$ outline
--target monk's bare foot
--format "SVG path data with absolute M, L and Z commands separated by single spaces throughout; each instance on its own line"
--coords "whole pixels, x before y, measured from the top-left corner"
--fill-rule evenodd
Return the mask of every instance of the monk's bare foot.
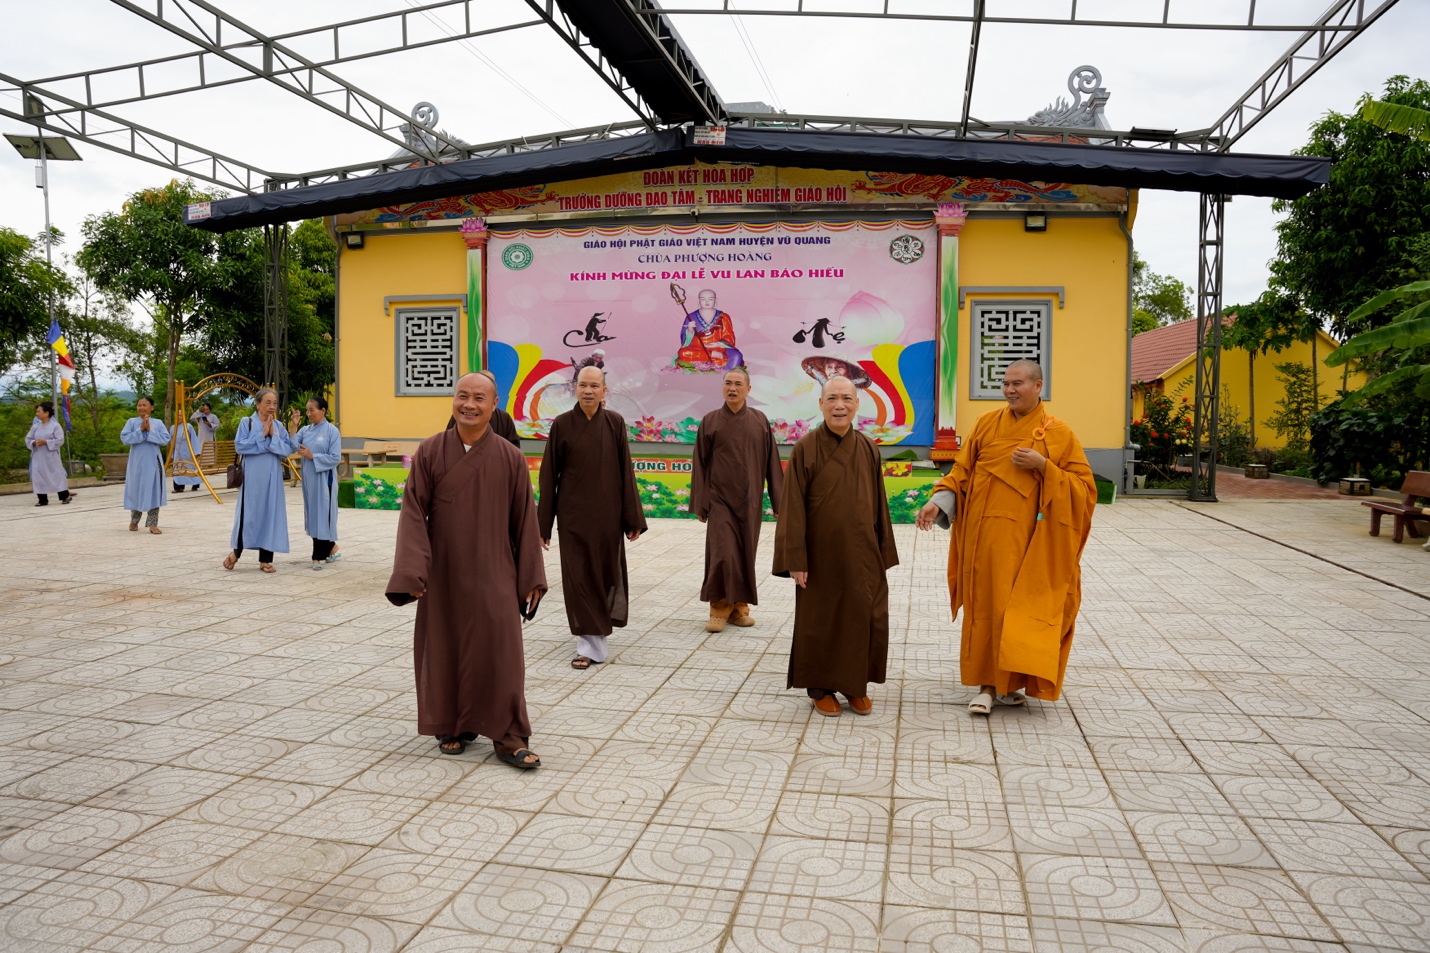
M 223 567 L 227 570 L 232 570 L 238 561 L 238 557 L 234 553 L 230 552 L 223 561 Z
M 868 715 L 872 713 L 873 707 L 871 699 L 866 696 L 855 698 L 849 698 L 850 709 L 855 713 L 859 715 Z
M 819 714 L 830 717 L 836 717 L 841 714 L 842 708 L 836 696 L 832 695 L 826 695 L 818 699 L 813 700 L 814 707 Z
M 571 666 L 573 669 L 582 670 L 588 669 L 593 664 L 593 660 L 584 656 L 578 656 L 571 661 Z
M 266 573 L 276 573 L 276 568 L 270 563 L 260 563 L 259 569 Z
M 460 755 L 465 751 L 466 743 L 459 738 L 450 736 L 439 739 L 439 749 L 442 754 L 447 755 Z

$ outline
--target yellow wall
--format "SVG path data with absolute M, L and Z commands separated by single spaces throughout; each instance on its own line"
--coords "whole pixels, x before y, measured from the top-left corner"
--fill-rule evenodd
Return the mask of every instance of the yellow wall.
M 960 334 L 957 429 L 962 436 L 971 435 L 978 416 L 1005 406 L 1002 400 L 974 400 L 969 397 L 971 354 L 971 304 L 976 300 L 1053 297 L 1052 356 L 1048 373 L 1053 397 L 1046 403 L 1049 412 L 1069 423 L 1085 448 L 1122 448 L 1125 440 L 1127 353 L 1127 242 L 1115 217 L 1061 217 L 1050 214 L 1047 232 L 1025 232 L 1022 218 L 982 218 L 970 215 L 960 235 L 959 281 L 962 286 L 1065 286 L 1065 308 L 1058 308 L 1055 296 L 1024 293 L 969 294 L 959 314 Z
M 1312 366 L 1312 348 L 1310 342 L 1298 342 L 1278 353 L 1255 356 L 1255 442 L 1258 447 L 1279 448 L 1287 442 L 1265 423 L 1277 410 L 1276 402 L 1284 398 L 1284 388 L 1275 369 L 1276 364 L 1298 362 Z M 1224 391 L 1240 419 L 1246 420 L 1251 412 L 1250 370 L 1253 365 L 1246 351 L 1226 349 L 1222 352 L 1220 376 Z M 1163 383 L 1163 393 L 1194 397 L 1195 362 L 1188 360 L 1168 374 Z M 1319 367 L 1319 386 L 1322 406 L 1334 400 L 1343 386 L 1343 367 L 1331 368 L 1321 363 Z M 1339 345 L 1330 335 L 1320 332 L 1316 357 L 1320 362 Z M 1362 372 L 1353 370 L 1349 373 L 1347 389 L 1354 390 L 1366 383 L 1368 377 Z M 1142 395 L 1135 392 L 1132 417 L 1136 419 L 1144 413 Z
M 384 313 L 384 296 L 433 294 L 433 300 L 394 302 L 391 308 L 419 306 L 456 306 L 456 302 L 440 299 L 466 292 L 466 245 L 458 232 L 397 231 L 365 233 L 365 248 L 341 251 L 338 274 L 337 391 L 340 396 L 336 419 L 346 436 L 376 438 L 422 437 L 440 430 L 450 416 L 451 398 L 446 396 L 395 396 L 395 338 L 394 315 Z M 467 322 L 465 308 L 461 313 L 461 372 L 467 372 Z

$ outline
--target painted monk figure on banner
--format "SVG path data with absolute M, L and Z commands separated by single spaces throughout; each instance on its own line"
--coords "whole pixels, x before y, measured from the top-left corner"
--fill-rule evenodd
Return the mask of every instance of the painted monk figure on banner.
M 1096 484 L 1082 447 L 1068 424 L 1049 415 L 1042 404 L 1043 371 L 1037 363 L 1021 359 L 1007 366 L 1002 387 L 1007 407 L 981 416 L 959 452 L 951 472 L 935 485 L 931 501 L 918 513 L 917 528 L 927 531 L 935 524 L 952 527 L 948 574 L 954 616 L 962 608 L 961 681 L 980 688 L 968 709 L 975 714 L 989 715 L 994 704 L 1024 705 L 1028 696 L 1055 702 L 1059 698 L 1081 599 L 1080 563 L 1097 498 Z
M 525 457 L 489 426 L 497 400 L 496 384 L 478 372 L 457 381 L 452 410 L 456 425 L 424 440 L 413 457 L 399 516 L 394 567 L 385 594 L 397 606 L 417 601 L 414 648 L 419 734 L 437 736 L 442 755 L 459 755 L 479 734 L 492 740 L 499 760 L 523 770 L 540 767 L 540 759 L 528 746 L 532 731 L 524 697 L 523 616 L 530 617 L 547 588 L 535 504 Z
M 540 469 L 539 529 L 543 548 L 548 548 L 554 528 L 559 529 L 560 555 L 564 601 L 571 631 L 577 638 L 577 654 L 570 664 L 581 671 L 608 660 L 608 638 L 615 628 L 628 624 L 629 588 L 624 541 L 636 541 L 647 528 L 634 476 L 625 421 L 619 414 L 604 408 L 607 390 L 604 370 L 586 366 L 576 375 L 577 406 L 553 419 Z
M 824 423 L 795 444 L 785 472 L 774 550 L 773 575 L 792 578 L 797 585 L 795 621 L 787 687 L 804 688 L 820 715 L 839 716 L 842 709 L 836 693 L 844 695 L 855 713 L 864 716 L 873 712 L 867 684 L 885 682 L 888 648 L 888 601 L 887 570 L 899 564 L 877 445 L 854 428 L 860 398 L 853 381 L 837 376 L 824 383 L 819 401 Z
M 763 499 L 766 485 L 776 519 L 779 515 L 783 472 L 777 447 L 767 416 L 746 403 L 752 384 L 745 368 L 726 370 L 723 382 L 724 405 L 703 417 L 697 432 L 692 460 L 690 510 L 706 527 L 705 572 L 700 599 L 711 604 L 706 632 L 721 632 L 727 622 L 743 628 L 755 624 L 748 607 L 757 603 L 756 556 L 763 517 Z
M 733 322 L 729 314 L 717 308 L 717 294 L 709 288 L 698 293 L 699 308 L 687 314 L 681 329 L 681 344 L 676 361 L 678 365 L 688 365 L 698 370 L 722 370 L 744 366 L 745 362 L 741 351 L 737 348 Z M 683 307 L 684 298 L 676 297 Z M 672 294 L 678 290 L 672 285 Z

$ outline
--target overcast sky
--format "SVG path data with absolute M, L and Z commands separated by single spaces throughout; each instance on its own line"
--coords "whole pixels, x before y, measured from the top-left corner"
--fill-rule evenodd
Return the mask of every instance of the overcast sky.
M 969 28 L 961 24 L 859 19 L 686 15 L 676 25 L 725 102 L 763 100 L 795 113 L 956 121 L 960 113 Z M 1106 110 L 1112 127 L 1197 129 L 1212 125 L 1293 40 L 1295 34 L 989 25 L 984 28 L 972 105 L 973 116 L 988 120 L 1023 119 L 1066 92 L 1067 74 L 1083 63 L 1098 67 L 1111 97 Z M 531 27 L 472 40 L 343 64 L 337 74 L 404 111 L 423 99 L 438 105 L 441 128 L 474 143 L 632 118 L 630 112 L 548 28 Z M 386 141 L 260 80 L 113 108 L 124 117 L 270 171 L 298 172 L 381 158 L 394 150 Z M 190 50 L 184 41 L 103 0 L 74 0 L 45 4 L 3 0 L 0 72 L 30 80 Z M 1328 110 L 1350 111 L 1361 92 L 1378 91 L 1393 74 L 1426 75 L 1430 2 L 1403 0 L 1238 143 L 1238 151 L 1285 154 L 1305 143 L 1309 126 Z M 172 179 L 165 170 L 79 142 L 83 162 L 51 165 L 52 218 L 76 247 L 84 216 L 117 208 L 128 193 Z M 1143 191 L 1134 234 L 1140 253 L 1153 267 L 1195 286 L 1197 195 Z M 1240 197 L 1227 210 L 1226 299 L 1238 303 L 1263 291 L 1276 240 L 1270 200 Z M 414 0 L 226 0 L 224 10 L 270 35 L 419 4 Z M 34 164 L 8 152 L 0 157 L 0 224 L 34 236 L 43 230 L 42 195 L 34 186 Z M 1172 17 L 1244 19 L 1247 0 L 1171 0 Z M 1328 0 L 1259 0 L 1256 14 L 1270 23 L 1312 19 Z M 478 0 L 473 11 L 492 26 L 532 19 L 522 0 Z M 1079 0 L 1080 15 L 1113 17 L 1145 14 L 1153 0 Z M 1069 0 L 988 0 L 988 12 L 1062 13 Z M 966 13 L 972 0 L 892 0 L 892 9 Z M 806 9 L 878 10 L 885 0 L 806 0 Z M 452 28 L 428 13 L 413 25 L 434 35 Z M 668 8 L 718 7 L 720 0 L 665 0 Z M 793 0 L 741 0 L 743 8 L 793 7 Z M 26 126 L 0 118 L 0 132 L 25 132 Z M 0 93 L 0 102 L 18 111 L 18 98 Z M 319 46 L 299 46 L 300 52 L 321 56 Z

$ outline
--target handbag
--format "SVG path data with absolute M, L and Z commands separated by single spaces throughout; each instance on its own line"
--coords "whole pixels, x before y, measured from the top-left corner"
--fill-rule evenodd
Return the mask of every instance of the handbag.
M 240 488 L 243 483 L 244 474 L 243 457 L 236 454 L 234 462 L 226 467 L 226 489 Z M 249 422 L 246 417 L 240 425 L 240 429 Z

